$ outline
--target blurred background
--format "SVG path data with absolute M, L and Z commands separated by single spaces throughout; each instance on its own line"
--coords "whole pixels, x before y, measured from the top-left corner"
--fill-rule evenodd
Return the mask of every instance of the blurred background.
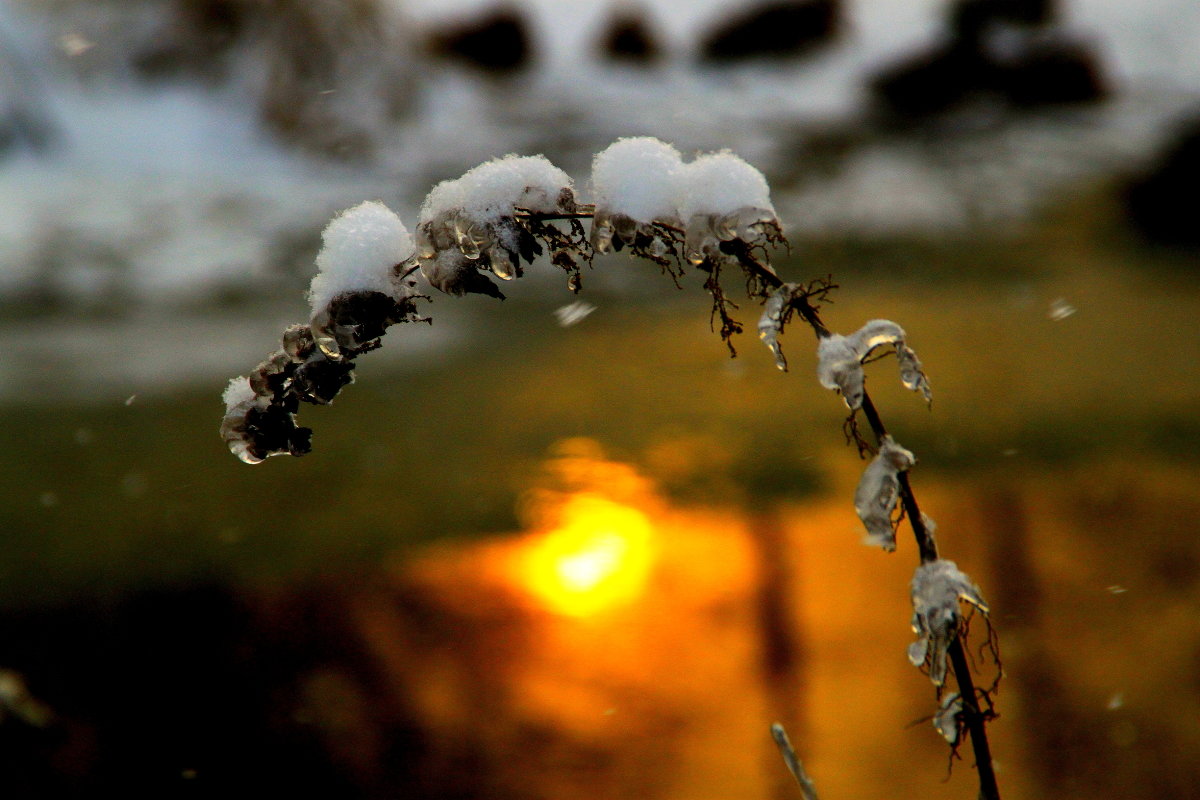
M 327 218 L 362 199 L 382 199 L 412 225 L 430 186 L 503 153 L 545 154 L 586 188 L 591 156 L 618 136 L 655 134 L 689 153 L 729 147 L 765 172 L 791 245 L 775 265 L 789 281 L 832 275 L 839 286 L 824 318 L 845 333 L 878 316 L 904 324 L 935 388 L 932 411 L 897 385 L 890 363 L 874 366 L 870 386 L 894 435 L 921 459 L 911 478 L 944 552 L 980 583 L 1001 637 L 1004 671 L 992 734 L 1001 787 L 1012 798 L 1200 797 L 1200 459 L 1200 281 L 1200 5 L 1191 0 L 616 0 L 530 0 L 500 4 L 443 0 L 0 0 L 0 453 L 0 794 L 6 797 L 315 795 L 342 798 L 797 798 L 767 731 L 783 720 L 824 797 L 974 797 L 972 756 L 953 762 L 932 725 L 934 687 L 906 662 L 914 549 L 906 538 L 895 555 L 864 547 L 851 498 L 862 464 L 842 438 L 843 404 L 814 381 L 813 339 L 797 327 L 782 338 L 792 371 L 780 374 L 753 335 L 741 336 L 735 360 L 711 331 L 701 280 L 674 285 L 649 264 L 605 256 L 583 275 L 588 315 L 554 313 L 572 300 L 557 269 L 534 270 L 506 299 L 434 297 L 431 326 L 395 327 L 333 408 L 304 409 L 315 452 L 250 468 L 228 453 L 217 434 L 223 386 L 276 347 L 283 326 L 307 318 L 303 295 Z

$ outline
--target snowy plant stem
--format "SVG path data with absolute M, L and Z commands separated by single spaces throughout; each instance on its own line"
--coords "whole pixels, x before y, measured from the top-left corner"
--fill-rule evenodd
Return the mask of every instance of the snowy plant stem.
M 947 652 L 963 703 L 962 718 L 969 734 L 975 758 L 981 800 L 1001 800 L 992 760 L 986 728 L 986 718 L 979 706 L 978 697 L 961 637 L 955 637 L 948 647 Z M 899 472 L 897 477 L 902 505 L 915 537 L 922 564 L 936 561 L 939 557 L 936 541 L 926 525 L 910 483 L 907 472 Z M 887 430 L 870 396 L 864 388 L 860 407 L 878 443 L 882 442 Z M 830 331 L 821 320 L 815 308 L 804 298 L 793 304 L 794 309 L 813 329 L 819 339 L 830 336 Z

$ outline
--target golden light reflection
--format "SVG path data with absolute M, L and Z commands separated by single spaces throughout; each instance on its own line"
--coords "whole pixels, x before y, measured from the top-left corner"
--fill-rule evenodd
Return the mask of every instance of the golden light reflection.
M 587 616 L 628 603 L 638 598 L 644 590 L 654 562 L 654 532 L 647 515 L 637 509 L 590 492 L 566 496 L 559 511 L 559 524 L 531 542 L 521 557 L 521 583 L 551 611 L 568 616 Z

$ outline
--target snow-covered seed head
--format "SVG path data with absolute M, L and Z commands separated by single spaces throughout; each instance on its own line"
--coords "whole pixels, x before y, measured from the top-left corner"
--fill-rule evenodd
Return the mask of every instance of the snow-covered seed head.
M 317 257 L 318 274 L 313 278 L 309 291 L 309 298 L 314 316 L 327 308 L 336 296 L 346 293 L 374 291 L 400 299 L 404 295 L 401 287 L 396 285 L 394 267 L 411 258 L 415 252 L 415 244 L 406 227 L 397 215 L 380 202 L 368 201 L 341 212 L 331 220 L 322 234 L 323 246 Z
M 593 157 L 591 180 L 597 214 L 626 217 L 638 224 L 652 223 L 657 220 L 676 219 L 679 215 L 678 205 L 680 176 L 683 168 L 682 157 L 675 147 L 652 137 L 621 138 Z
M 700 156 L 684 167 L 680 181 L 679 212 L 686 225 L 685 252 L 690 263 L 698 265 L 710 260 L 722 258 L 720 244 L 737 240 L 749 246 L 762 245 L 779 234 L 780 226 L 770 198 L 769 185 L 761 172 L 729 150 Z
M 280 405 L 272 405 L 270 398 L 256 394 L 248 378 L 238 377 L 231 380 L 223 394 L 226 410 L 220 428 L 220 434 L 231 452 L 246 464 L 258 464 L 270 456 L 282 454 L 300 455 L 309 451 L 311 430 L 296 426 L 293 414 Z
M 521 276 L 520 259 L 532 260 L 542 250 L 526 229 L 517 224 L 515 214 L 519 211 L 549 215 L 571 213 L 577 209 L 570 178 L 543 156 L 521 156 L 509 155 L 477 166 L 459 178 L 437 184 L 425 199 L 418 222 L 417 249 L 421 270 L 435 288 L 455 295 L 474 292 L 504 297 L 483 273 L 488 271 L 504 281 Z

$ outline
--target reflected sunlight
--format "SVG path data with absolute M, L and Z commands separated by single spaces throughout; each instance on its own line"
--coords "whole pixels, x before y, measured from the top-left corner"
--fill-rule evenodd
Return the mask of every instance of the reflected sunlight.
M 519 558 L 521 584 L 550 611 L 569 616 L 586 616 L 629 603 L 642 594 L 654 562 L 653 530 L 646 515 L 636 509 L 594 494 L 581 493 L 568 496 L 563 503 L 559 525 L 531 541 Z

